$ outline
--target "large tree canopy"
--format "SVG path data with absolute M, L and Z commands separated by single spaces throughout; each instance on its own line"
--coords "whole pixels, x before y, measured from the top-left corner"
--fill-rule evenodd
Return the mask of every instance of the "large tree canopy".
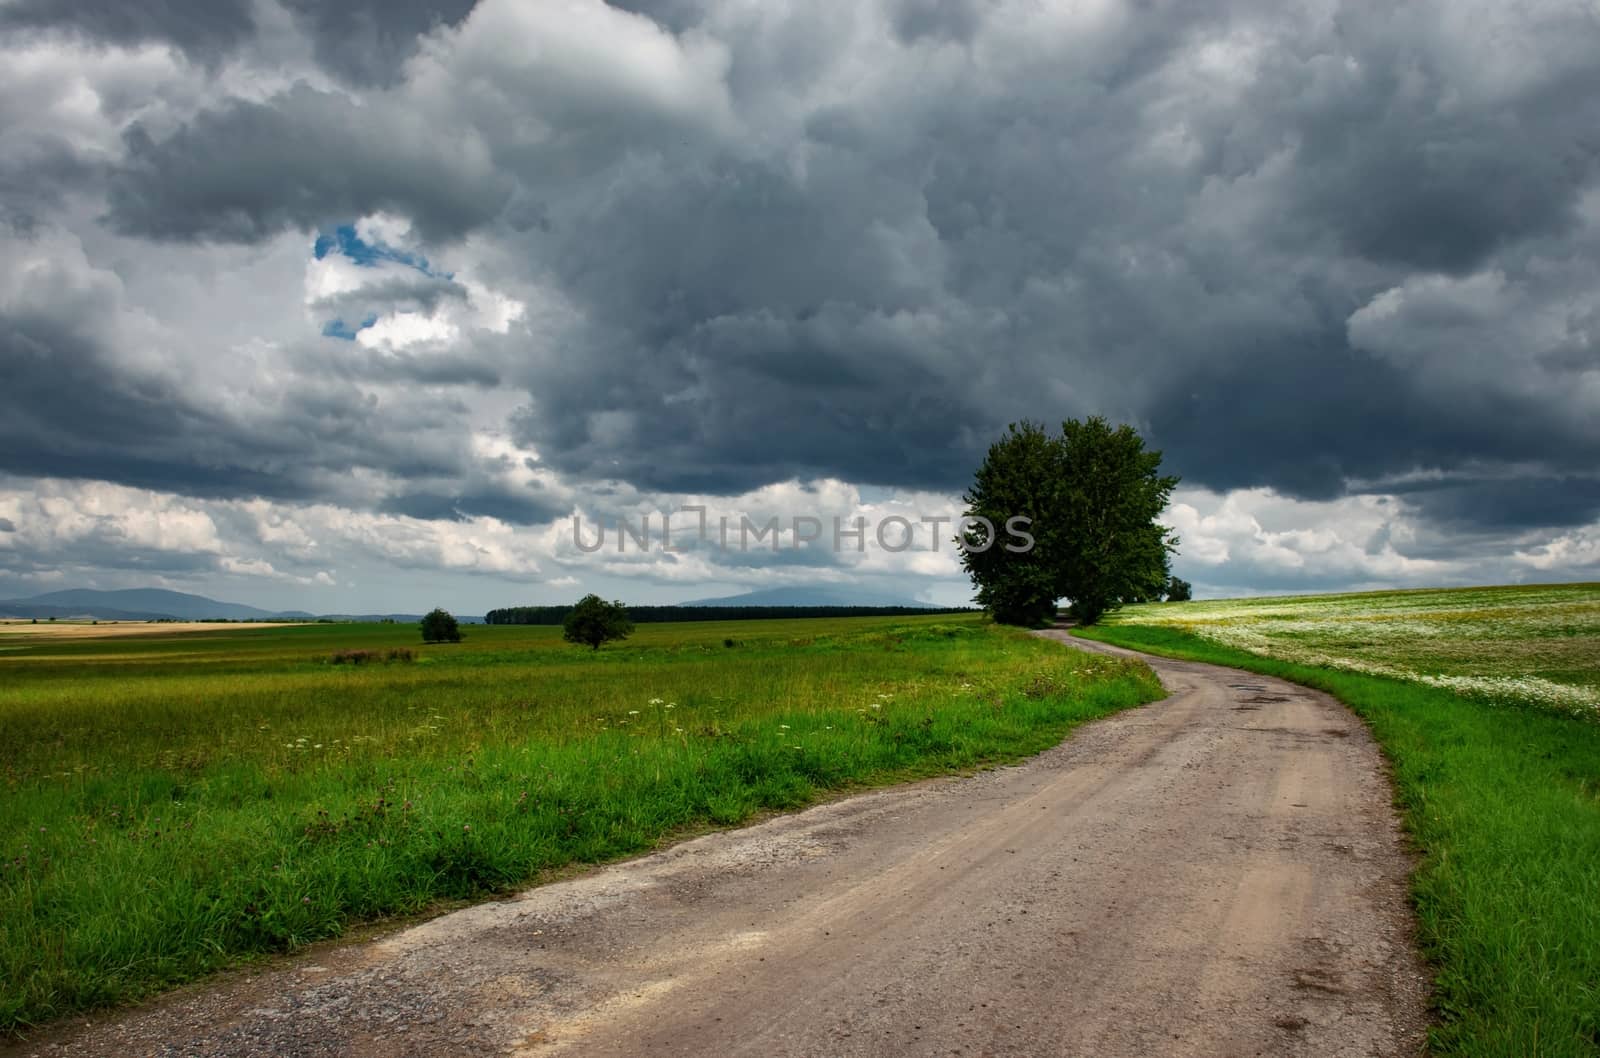
M 1169 558 L 1178 541 L 1158 520 L 1178 479 L 1160 474 L 1161 452 L 1147 449 L 1140 434 L 1127 424 L 1113 428 L 1104 418 L 1065 421 L 1058 436 L 1033 423 L 1014 424 L 990 449 L 965 497 L 968 518 L 977 523 L 963 532 L 964 564 L 977 588 L 978 601 L 1003 623 L 1035 624 L 1052 617 L 1059 599 L 1069 599 L 1075 619 L 1087 624 L 1124 602 L 1161 597 L 1170 577 Z M 1034 545 L 1027 549 L 1000 528 L 1026 517 Z

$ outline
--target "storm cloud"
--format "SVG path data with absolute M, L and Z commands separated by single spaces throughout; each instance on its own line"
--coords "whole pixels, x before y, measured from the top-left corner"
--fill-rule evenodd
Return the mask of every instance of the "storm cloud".
M 1359 521 L 1404 512 L 1409 535 L 1374 524 L 1347 541 L 1350 564 L 1297 573 L 1303 584 L 1370 583 L 1372 554 L 1530 553 L 1600 520 L 1600 23 L 1591 4 L 1036 3 L 1019 0 L 887 0 L 750 5 L 717 0 L 601 0 L 215 5 L 191 19 L 182 6 L 17 2 L 0 9 L 9 73 L 31 104 L 6 110 L 0 143 L 23 146 L 0 169 L 13 221 L 0 312 L 1 470 L 242 502 L 334 503 L 381 517 L 542 525 L 611 494 L 739 496 L 789 481 L 956 494 L 1006 422 L 1102 414 L 1143 428 L 1190 488 L 1269 495 L 1342 519 L 1362 497 L 1387 497 Z
M 102 44 L 127 46 L 155 42 L 170 43 L 196 59 L 215 60 L 241 43 L 255 31 L 251 0 L 155 0 L 133 4 L 108 3 L 103 0 L 14 0 L 0 8 L 0 30 L 11 32 L 46 32 L 75 37 Z

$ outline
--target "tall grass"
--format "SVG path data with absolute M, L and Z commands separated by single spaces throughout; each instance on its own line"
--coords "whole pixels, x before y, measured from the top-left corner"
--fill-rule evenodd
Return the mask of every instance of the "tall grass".
M 1168 656 L 1228 665 L 1290 680 L 1329 692 L 1354 709 L 1368 724 L 1393 765 L 1399 803 L 1421 856 L 1412 884 L 1423 948 L 1435 971 L 1435 1000 L 1439 1021 L 1430 1042 L 1438 1055 L 1571 1057 L 1600 1055 L 1600 723 L 1540 704 L 1473 697 L 1417 682 L 1282 661 L 1205 639 L 1184 630 L 1151 624 L 1120 623 L 1078 631 L 1088 638 Z
M 77 641 L 15 637 L 0 663 L 0 1029 L 12 1031 L 78 1010 L 130 1000 L 257 953 L 287 950 L 361 922 L 523 884 L 555 866 L 634 854 L 684 827 L 738 822 L 761 810 L 798 807 L 825 791 L 1007 760 L 1048 747 L 1076 724 L 1161 694 L 1144 666 L 1084 656 L 962 616 L 644 626 L 630 641 L 595 653 L 561 644 L 558 628 L 470 628 L 465 644 L 422 646 L 410 627 L 335 625 Z

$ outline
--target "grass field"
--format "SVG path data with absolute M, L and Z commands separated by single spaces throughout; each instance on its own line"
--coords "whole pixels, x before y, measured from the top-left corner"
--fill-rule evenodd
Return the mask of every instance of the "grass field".
M 631 640 L 594 653 L 561 643 L 556 627 L 469 627 L 466 643 L 424 647 L 410 625 L 312 625 L 109 638 L 0 634 L 0 1032 L 143 995 L 258 953 L 291 949 L 349 926 L 523 883 L 561 865 L 638 853 L 671 833 L 803 804 L 825 791 L 975 766 L 1040 751 L 1079 723 L 1161 694 L 1144 666 L 1091 657 L 963 616 L 643 625 Z M 334 654 L 367 651 L 363 663 L 332 663 Z
M 1435 970 L 1439 1023 L 1431 1039 L 1434 1054 L 1473 1056 L 1592 1056 L 1600 1053 L 1600 724 L 1594 704 L 1600 681 L 1600 585 L 1572 585 L 1238 600 L 1131 607 L 1082 635 L 1159 654 L 1230 665 L 1301 682 L 1333 693 L 1366 720 L 1392 762 L 1400 805 L 1421 854 L 1413 886 L 1424 950 Z
M 1130 608 L 1112 622 L 1118 625 L 1162 626 L 1182 630 L 1221 645 L 1281 660 L 1392 677 L 1457 691 L 1483 700 L 1542 705 L 1600 719 L 1600 585 L 1582 584 L 1380 592 L 1343 595 L 1257 598 Z

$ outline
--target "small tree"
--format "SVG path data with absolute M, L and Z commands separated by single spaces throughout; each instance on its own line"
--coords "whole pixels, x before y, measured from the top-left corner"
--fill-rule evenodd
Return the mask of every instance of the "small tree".
M 423 617 L 421 621 L 422 638 L 425 643 L 460 642 L 463 637 L 456 619 L 447 611 L 441 608 L 435 608 Z
M 563 637 L 567 642 L 588 646 L 597 651 L 604 642 L 625 639 L 635 628 L 622 602 L 608 602 L 593 593 L 579 601 L 565 619 L 563 626 Z
M 1192 586 L 1189 582 L 1174 575 L 1170 579 L 1166 588 L 1166 601 L 1172 602 L 1183 601 L 1188 601 L 1192 599 Z

